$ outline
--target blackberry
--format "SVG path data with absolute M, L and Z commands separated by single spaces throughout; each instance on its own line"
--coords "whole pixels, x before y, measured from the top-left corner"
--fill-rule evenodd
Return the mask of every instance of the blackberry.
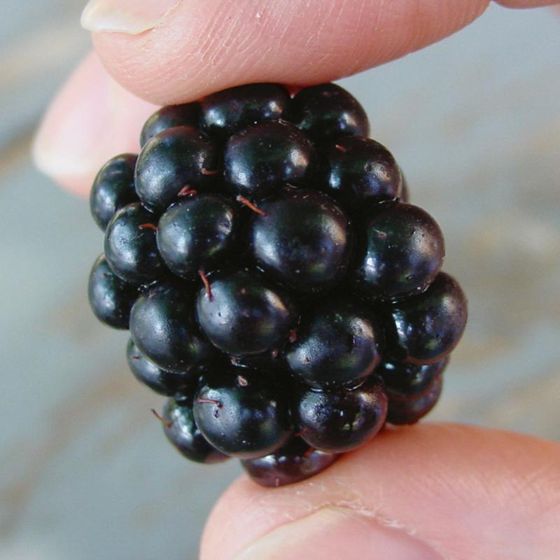
M 466 325 L 467 309 L 465 296 L 455 279 L 443 272 L 444 239 L 435 219 L 409 201 L 408 183 L 397 161 L 387 148 L 369 137 L 369 120 L 359 102 L 339 85 L 325 84 L 302 89 L 291 97 L 286 87 L 276 84 L 248 84 L 212 94 L 199 101 L 162 108 L 149 118 L 142 131 L 139 154 L 124 154 L 111 159 L 96 176 L 90 199 L 92 215 L 105 234 L 105 254 L 98 258 L 90 274 L 88 293 L 95 316 L 113 327 L 131 330 L 126 354 L 131 371 L 142 384 L 168 398 L 160 418 L 169 441 L 188 459 L 209 464 L 237 456 L 250 477 L 263 486 L 275 487 L 304 480 L 330 466 L 340 454 L 358 448 L 375 437 L 385 424 L 414 424 L 434 407 L 442 390 L 443 373 Z

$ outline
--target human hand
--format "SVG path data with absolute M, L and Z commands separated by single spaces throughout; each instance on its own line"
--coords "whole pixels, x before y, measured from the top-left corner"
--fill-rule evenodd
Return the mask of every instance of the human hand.
M 413 428 L 385 431 L 368 447 L 345 457 L 311 481 L 276 490 L 264 490 L 243 478 L 232 486 L 220 500 L 208 523 L 202 547 L 202 559 L 346 558 L 375 558 L 524 559 L 550 560 L 560 558 L 560 445 L 520 435 L 458 426 L 424 424 Z M 301 84 L 331 80 L 397 57 L 442 38 L 469 23 L 482 12 L 489 2 L 477 0 L 430 0 L 426 2 L 366 0 L 321 0 L 321 12 L 313 1 L 294 0 L 266 5 L 255 0 L 241 0 L 229 3 L 214 0 L 117 2 L 123 11 L 129 3 L 136 14 L 131 28 L 123 16 L 109 18 L 106 0 L 89 10 L 89 26 L 121 33 L 99 31 L 93 35 L 98 54 L 87 58 L 52 107 L 36 142 L 35 153 L 40 166 L 65 186 L 85 194 L 99 165 L 116 153 L 136 150 L 141 123 L 155 107 L 131 95 L 108 76 L 96 56 L 101 57 L 115 78 L 131 91 L 159 104 L 186 101 L 214 90 L 250 81 L 272 81 Z M 529 7 L 553 2 L 509 1 L 502 4 Z M 155 17 L 140 17 L 145 8 Z

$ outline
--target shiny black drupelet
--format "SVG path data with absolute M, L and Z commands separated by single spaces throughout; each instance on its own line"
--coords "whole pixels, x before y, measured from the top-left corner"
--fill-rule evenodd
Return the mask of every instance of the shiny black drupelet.
M 105 252 L 95 263 L 89 278 L 89 299 L 96 317 L 112 327 L 131 330 L 126 355 L 135 378 L 168 400 L 159 418 L 167 437 L 185 458 L 210 465 L 237 456 L 252 480 L 272 488 L 318 475 L 340 456 L 372 441 L 387 423 L 396 425 L 416 423 L 435 406 L 442 390 L 443 373 L 466 325 L 467 301 L 457 281 L 441 270 L 446 248 L 438 223 L 422 209 L 410 203 L 408 185 L 397 161 L 387 148 L 369 137 L 369 121 L 359 101 L 337 84 L 321 84 L 294 92 L 279 84 L 249 84 L 218 92 L 196 102 L 163 108 L 150 117 L 142 130 L 139 153 L 114 156 L 98 173 L 90 197 L 92 215 L 105 234 Z

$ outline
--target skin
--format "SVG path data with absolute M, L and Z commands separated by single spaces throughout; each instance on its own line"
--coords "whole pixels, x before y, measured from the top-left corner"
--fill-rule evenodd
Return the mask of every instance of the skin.
M 218 501 L 207 523 L 200 550 L 202 560 L 301 558 L 312 560 L 371 558 L 371 551 L 380 551 L 378 558 L 478 560 L 525 559 L 554 560 L 560 556 L 560 444 L 528 436 L 467 426 L 424 423 L 411 428 L 385 430 L 372 444 L 339 460 L 335 465 L 312 480 L 272 491 L 260 488 L 244 477 L 235 482 Z M 38 133 L 33 152 L 38 166 L 63 186 L 85 196 L 98 168 L 115 153 L 136 150 L 141 125 L 157 104 L 185 102 L 216 90 L 250 81 L 273 81 L 303 85 L 336 79 L 401 56 L 446 37 L 482 15 L 489 0 L 321 0 L 321 11 L 309 0 L 288 0 L 268 3 L 259 17 L 255 17 L 262 2 L 249 1 L 192 0 L 178 4 L 155 28 L 140 34 L 94 33 L 95 51 L 80 64 L 51 106 Z M 528 8 L 558 3 L 549 1 L 503 0 L 499 3 L 510 8 Z

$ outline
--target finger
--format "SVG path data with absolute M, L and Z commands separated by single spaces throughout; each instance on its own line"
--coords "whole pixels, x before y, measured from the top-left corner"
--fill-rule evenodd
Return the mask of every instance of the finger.
M 287 0 L 264 3 L 260 0 L 237 0 L 231 3 L 220 0 L 154 0 L 140 3 L 135 0 L 92 0 L 84 12 L 82 24 L 93 32 L 96 49 L 110 73 L 134 94 L 161 104 L 191 100 L 209 92 L 242 83 L 261 81 L 307 84 L 333 80 L 404 55 L 440 39 L 465 26 L 485 10 L 490 0 L 401 0 Z
M 263 489 L 245 478 L 238 480 L 222 497 L 211 515 L 204 533 L 201 554 L 203 560 L 240 560 L 300 558 L 311 560 L 382 558 L 386 560 L 409 559 L 491 560 L 536 558 L 550 560 L 560 557 L 560 445 L 526 436 L 465 426 L 423 424 L 410 428 L 386 431 L 366 448 L 342 458 L 333 466 L 311 480 L 277 489 Z
M 110 78 L 95 55 L 90 55 L 72 76 L 49 110 L 38 133 L 34 147 L 34 155 L 38 167 L 65 187 L 81 194 L 87 194 L 97 170 L 110 157 L 118 153 L 138 150 L 137 138 L 142 123 L 154 107 L 130 94 Z M 253 74 L 239 64 L 238 55 L 232 54 L 228 45 L 222 44 L 225 55 L 218 58 L 224 63 L 231 59 L 230 72 L 237 72 L 237 77 L 230 84 L 249 80 L 251 76 L 258 80 L 275 79 L 286 82 L 277 71 L 284 71 L 294 77 L 292 81 L 301 81 L 302 77 L 311 76 L 325 65 L 320 74 L 329 79 L 336 76 L 327 74 L 329 67 L 336 71 L 337 65 L 332 64 L 338 48 L 331 44 L 330 52 L 317 36 L 303 55 L 316 58 L 311 62 L 300 57 L 296 66 L 287 51 L 279 50 L 276 63 L 268 68 L 262 64 L 255 66 Z M 162 37 L 163 45 L 153 38 L 153 53 L 149 45 L 144 45 L 146 64 L 145 72 L 138 69 L 140 78 L 145 77 L 159 84 L 166 82 L 164 74 L 166 66 L 171 65 L 170 87 L 176 98 L 197 97 L 193 92 L 213 88 L 210 83 L 202 82 L 196 85 L 195 73 L 188 59 L 186 67 L 162 59 L 161 73 L 159 67 L 160 60 L 150 63 L 166 46 Z M 395 20 L 391 24 L 386 16 L 377 18 L 377 32 L 371 46 L 367 46 L 367 56 L 373 56 L 377 50 L 387 48 L 384 37 L 389 41 L 393 34 L 386 32 L 385 26 L 398 26 L 398 21 L 408 21 L 407 30 L 415 29 L 418 36 L 423 35 L 422 19 L 417 17 L 412 24 L 396 8 L 404 3 L 400 1 L 391 4 L 391 11 L 395 5 Z M 346 33 L 333 36 L 332 41 L 339 43 L 341 53 L 357 48 L 351 30 L 353 22 L 344 20 L 345 12 L 339 16 L 331 10 L 333 21 L 345 24 Z M 445 20 L 445 13 L 454 14 L 455 20 L 463 22 L 476 15 L 473 7 L 468 11 L 465 6 L 472 3 L 461 0 L 455 13 L 452 8 L 437 15 Z M 110 56 L 112 42 L 138 41 L 141 37 L 125 36 L 119 33 L 101 33 L 106 37 L 108 52 Z M 111 20 L 107 7 L 109 2 L 97 3 L 97 11 L 90 7 L 89 12 L 97 12 L 97 18 L 103 17 L 107 28 Z M 206 70 L 199 76 L 203 79 L 225 80 L 228 73 L 221 73 L 207 65 Z M 136 10 L 163 7 L 163 0 L 152 0 L 151 2 L 133 3 Z M 173 75 L 185 78 L 192 87 L 187 96 L 173 80 Z M 136 31 L 150 27 L 136 11 L 135 15 Z M 207 55 L 220 47 L 210 34 Z M 346 57 L 341 55 L 341 63 L 346 73 L 350 72 L 347 60 L 354 60 L 356 56 Z M 204 17 L 204 7 L 210 7 L 211 1 L 200 5 L 200 17 Z M 225 23 L 217 23 L 215 31 L 217 38 Z M 429 5 L 442 3 L 434 1 L 421 3 L 422 9 Z M 181 43 L 181 28 L 173 30 Z M 351 3 L 355 8 L 358 3 L 346 1 L 344 11 Z M 292 25 L 304 25 L 296 18 Z M 272 15 L 268 14 L 266 19 L 269 26 Z M 272 8 L 277 11 L 280 3 L 275 3 Z M 441 23 L 442 28 L 449 29 L 449 24 Z M 155 11 L 151 13 L 151 21 L 155 21 Z M 166 17 L 175 16 L 173 9 Z M 153 33 L 145 33 L 143 41 Z M 121 10 L 128 3 L 120 2 Z M 254 48 L 259 51 L 259 45 L 255 43 Z M 278 25 L 283 27 L 282 17 Z M 252 48 L 248 55 L 254 56 Z M 291 44 L 287 38 L 284 43 Z M 180 4 L 174 0 L 173 5 Z
M 89 190 L 95 174 L 104 162 L 118 153 L 138 151 L 139 137 L 142 124 L 156 107 L 130 94 L 109 76 L 95 54 L 91 54 L 82 62 L 54 101 L 44 118 L 35 139 L 33 153 L 36 165 L 45 173 L 67 188 L 81 194 L 86 194 Z

